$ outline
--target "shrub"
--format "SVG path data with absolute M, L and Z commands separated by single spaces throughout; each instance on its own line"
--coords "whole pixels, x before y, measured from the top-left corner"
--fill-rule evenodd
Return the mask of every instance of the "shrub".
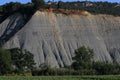
M 93 59 L 93 50 L 88 47 L 83 46 L 75 50 L 75 56 L 73 57 L 73 61 L 74 61 L 72 65 L 72 66 L 75 70 L 86 69 L 90 69 L 92 67 Z

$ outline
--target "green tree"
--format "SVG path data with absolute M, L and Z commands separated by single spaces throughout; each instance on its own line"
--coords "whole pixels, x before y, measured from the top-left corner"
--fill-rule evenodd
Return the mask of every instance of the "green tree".
M 45 3 L 44 0 L 32 0 L 31 2 L 33 3 L 35 8 L 37 9 L 42 8 L 44 8 Z
M 12 67 L 11 64 L 12 60 L 11 62 L 11 56 L 9 51 L 2 48 L 0 48 L 0 75 L 9 74 L 7 73 L 11 72 Z
M 35 63 L 33 58 L 33 54 L 26 50 L 24 50 L 17 48 L 13 48 L 15 49 L 10 49 L 12 61 L 13 61 L 13 64 L 15 68 L 16 73 L 24 73 L 24 71 L 31 71 L 34 67 Z
M 76 70 L 86 69 L 90 69 L 92 67 L 93 57 L 93 49 L 91 49 L 88 47 L 83 46 L 75 50 L 75 56 L 73 57 L 73 61 L 74 61 L 72 65 L 72 67 Z
M 12 2 L 8 3 L 5 3 L 7 4 L 3 5 L 2 9 L 4 10 L 2 11 L 4 15 L 9 15 L 19 10 L 21 6 L 21 3 L 17 2 Z

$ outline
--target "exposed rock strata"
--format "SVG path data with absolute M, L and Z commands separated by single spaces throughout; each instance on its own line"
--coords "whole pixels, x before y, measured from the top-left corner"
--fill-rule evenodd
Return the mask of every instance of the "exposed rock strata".
M 72 56 L 74 56 L 74 50 L 81 46 L 85 45 L 90 47 L 94 49 L 94 60 L 96 61 L 100 60 L 101 61 L 108 61 L 112 62 L 114 60 L 120 63 L 120 38 L 120 17 L 109 16 L 105 15 L 67 15 L 44 12 L 41 12 L 37 11 L 32 17 L 28 23 L 7 42 L 4 46 L 6 48 L 11 48 L 18 47 L 29 50 L 29 51 L 33 53 L 34 55 L 35 62 L 39 65 L 43 63 L 47 63 L 51 65 L 53 67 L 62 67 L 66 65 L 70 65 L 72 61 Z M 2 22 L 5 23 L 7 22 Z

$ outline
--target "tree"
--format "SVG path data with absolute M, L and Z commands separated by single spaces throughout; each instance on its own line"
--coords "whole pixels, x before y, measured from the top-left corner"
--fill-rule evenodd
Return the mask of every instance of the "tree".
M 2 9 L 3 9 L 2 13 L 5 15 L 9 15 L 19 10 L 21 6 L 21 3 L 17 2 L 11 2 L 9 3 L 5 3 L 7 4 L 3 5 Z
M 0 75 L 9 74 L 7 73 L 11 72 L 12 67 L 11 64 L 12 60 L 11 62 L 11 56 L 9 51 L 4 49 L 0 48 Z
M 34 67 L 35 63 L 33 59 L 33 54 L 26 50 L 24 50 L 17 48 L 13 48 L 15 49 L 10 49 L 11 55 L 11 56 L 13 63 L 16 73 L 24 73 L 24 71 L 31 71 Z
M 91 49 L 88 47 L 83 46 L 75 50 L 75 56 L 73 57 L 74 63 L 73 61 L 72 67 L 76 70 L 86 69 L 90 69 L 92 67 L 93 57 L 93 49 Z
M 43 8 L 45 4 L 44 0 L 34 0 L 30 1 L 34 4 L 35 9 Z
M 59 9 L 61 5 L 61 1 L 58 1 L 57 8 L 58 9 Z

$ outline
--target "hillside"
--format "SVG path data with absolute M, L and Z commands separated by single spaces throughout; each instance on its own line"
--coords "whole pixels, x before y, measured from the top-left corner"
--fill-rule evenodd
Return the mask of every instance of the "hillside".
M 24 49 L 26 49 L 34 54 L 34 58 L 37 65 L 38 66 L 43 63 L 47 63 L 53 67 L 63 67 L 67 65 L 70 65 L 72 61 L 72 56 L 74 56 L 74 50 L 84 45 L 89 46 L 89 47 L 94 49 L 94 60 L 97 61 L 107 61 L 112 62 L 113 60 L 117 62 L 118 63 L 120 63 L 120 35 L 119 37 L 120 31 L 120 17 L 116 17 L 109 15 L 93 15 L 85 12 L 84 14 L 80 15 L 79 14 L 65 15 L 60 13 L 56 13 L 43 11 L 44 12 L 38 11 L 37 11 L 28 22 L 27 22 L 25 26 L 23 26 L 24 22 L 22 15 L 17 13 L 9 17 L 4 21 L 0 24 L 0 36 L 1 36 L 6 39 L 6 40 L 2 42 L 6 43 L 2 46 L 5 48 L 13 48 L 18 47 Z M 22 26 L 24 27 L 20 28 L 16 29 L 17 25 Z M 8 35 L 9 31 L 13 35 Z M 6 38 L 7 35 L 7 39 Z

